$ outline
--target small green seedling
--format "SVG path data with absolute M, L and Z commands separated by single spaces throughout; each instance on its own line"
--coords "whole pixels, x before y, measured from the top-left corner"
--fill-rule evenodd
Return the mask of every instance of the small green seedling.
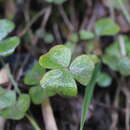
M 18 120 L 24 117 L 26 113 L 26 112 L 29 108 L 30 104 L 30 99 L 29 95 L 21 93 L 20 94 L 20 95 L 17 100 L 16 93 L 17 93 L 14 88 L 14 90 L 8 90 L 1 87 L 0 88 L 0 116 L 5 118 L 8 119 L 13 119 Z M 19 45 L 20 41 L 18 37 L 16 37 L 16 36 L 5 39 L 6 36 L 14 29 L 15 25 L 10 21 L 5 19 L 1 19 L 0 22 L 0 56 L 7 56 L 13 53 L 17 46 Z M 9 67 L 8 68 L 8 76 L 12 81 L 12 76 L 10 72 Z
M 57 94 L 63 96 L 67 97 L 76 96 L 77 94 L 77 88 L 76 81 L 85 86 L 88 85 L 91 80 L 93 76 L 93 71 L 94 73 L 95 66 L 99 61 L 98 57 L 94 55 L 81 55 L 77 57 L 71 62 L 71 53 L 72 51 L 70 49 L 63 45 L 58 45 L 54 47 L 49 51 L 49 52 L 41 56 L 39 60 L 40 65 L 43 67 L 51 70 L 45 73 L 43 77 L 40 81 L 40 84 L 44 91 L 43 95 L 44 94 L 53 96 Z M 95 86 L 95 82 L 93 82 L 94 84 L 87 87 L 88 93 L 90 92 L 91 94 L 87 94 L 87 98 L 88 97 L 84 104 L 87 102 L 88 105 L 83 105 L 83 108 L 82 113 L 83 111 L 81 122 L 81 128 L 82 130 L 86 117 L 87 116 L 85 116 L 88 110 L 88 107 L 91 101 L 94 86 Z M 94 81 L 96 81 L 95 78 Z
M 72 52 L 69 48 L 63 45 L 58 45 L 52 48 L 51 48 L 49 52 L 41 56 L 39 60 L 40 65 L 37 63 L 35 63 L 31 70 L 27 73 L 24 79 L 24 84 L 34 86 L 30 88 L 29 93 L 34 104 L 43 104 L 42 106 L 42 110 L 45 115 L 44 111 L 45 109 L 47 110 L 48 109 L 46 103 L 49 104 L 48 102 L 48 98 L 57 94 L 62 96 L 69 97 L 76 96 L 77 94 L 77 88 L 76 81 L 83 85 L 88 85 L 91 80 L 95 66 L 99 61 L 98 57 L 94 55 L 81 55 L 77 57 L 71 62 L 71 58 Z M 45 68 L 51 70 L 45 73 Z M 52 115 L 51 111 L 48 115 Z M 89 100 L 89 104 L 90 102 L 92 100 Z M 88 111 L 88 106 L 86 108 Z M 93 95 L 89 95 L 90 97 Z

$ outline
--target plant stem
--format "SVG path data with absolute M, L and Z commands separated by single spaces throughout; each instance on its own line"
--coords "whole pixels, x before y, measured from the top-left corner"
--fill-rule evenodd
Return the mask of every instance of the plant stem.
M 126 56 L 127 55 L 126 52 L 125 42 L 123 36 L 119 35 L 118 38 L 120 47 L 120 51 L 122 56 Z
M 122 2 L 122 0 L 118 0 L 119 4 L 119 6 L 120 6 L 122 11 L 126 18 L 129 24 L 130 24 L 130 18 L 129 14 L 124 5 Z
M 21 94 L 20 90 L 17 83 L 14 78 L 13 75 L 12 75 L 10 70 L 8 66 L 8 70 L 7 68 L 8 72 L 8 76 L 10 80 L 14 87 L 15 91 L 19 94 Z
M 26 115 L 27 119 L 29 120 L 31 124 L 34 128 L 36 130 L 41 130 L 37 123 L 36 122 L 32 117 L 27 114 Z
M 42 112 L 45 125 L 45 129 L 48 130 L 58 130 L 55 119 L 54 117 L 52 108 L 50 102 L 49 98 L 47 98 L 47 100 L 46 98 L 42 104 Z

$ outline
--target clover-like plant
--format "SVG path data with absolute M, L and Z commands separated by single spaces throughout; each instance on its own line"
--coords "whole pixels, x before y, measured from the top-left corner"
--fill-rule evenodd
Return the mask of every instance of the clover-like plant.
M 27 117 L 32 125 L 36 130 L 40 130 L 40 129 L 33 118 L 26 114 L 27 110 L 29 109 L 30 103 L 30 96 L 27 94 L 20 92 L 20 90 L 17 83 L 13 77 L 13 75 L 12 75 L 8 65 L 7 66 L 6 68 L 7 76 L 9 80 L 12 84 L 14 88 L 13 90 L 9 90 L 2 87 L 3 84 L 0 84 L 0 117 L 2 117 L 6 119 L 20 120 L 21 119 L 25 116 Z M 13 36 L 8 38 L 6 38 L 8 35 L 15 27 L 14 23 L 6 19 L 0 19 L 0 61 L 3 61 L 0 63 L 4 66 L 5 64 L 2 58 L 5 56 L 7 56 L 13 53 L 18 45 L 20 44 L 20 40 L 17 36 Z M 1 79 L 2 81 L 2 77 L 0 77 Z M 18 97 L 16 96 L 17 94 L 18 96 Z
M 95 68 L 95 66 L 99 61 L 98 57 L 94 55 L 88 55 L 84 54 L 77 57 L 71 62 L 71 50 L 67 47 L 63 45 L 58 45 L 52 48 L 51 48 L 49 52 L 41 56 L 39 60 L 39 64 L 44 68 L 49 69 L 51 70 L 45 73 L 40 81 L 40 85 L 42 89 L 44 97 L 47 99 L 43 101 L 44 106 L 44 110 L 48 103 L 48 98 L 49 96 L 53 96 L 57 94 L 63 96 L 67 97 L 76 96 L 77 94 L 77 88 L 76 81 L 85 86 L 90 82 L 93 75 L 93 72 Z M 34 93 L 38 90 L 35 89 L 35 91 L 33 88 L 33 94 Z M 37 96 L 33 97 L 36 98 Z
M 76 79 L 80 84 L 85 85 L 87 85 L 90 81 L 92 77 L 93 71 L 95 67 L 95 64 L 100 60 L 94 55 L 81 55 L 75 58 L 70 65 L 71 57 L 71 53 L 70 49 L 63 45 L 58 45 L 54 47 L 46 54 L 41 56 L 39 60 L 40 65 L 44 67 L 44 68 L 51 69 L 51 70 L 44 75 L 40 82 L 41 87 L 45 89 L 45 91 L 49 91 L 53 93 L 54 94 L 58 94 L 64 96 L 76 96 L 77 92 L 77 90 Z
M 27 109 L 28 110 L 30 103 L 30 99 L 29 95 L 21 93 L 18 99 L 16 97 L 16 93 L 15 89 L 13 90 L 7 90 L 1 87 L 0 88 L 0 116 L 5 118 L 8 119 L 15 119 L 17 120 L 23 118 L 26 113 Z M 0 22 L 0 56 L 6 56 L 12 54 L 17 46 L 19 45 L 20 41 L 20 39 L 19 38 L 15 36 L 8 38 L 5 37 L 15 28 L 15 27 L 14 23 L 6 19 L 1 19 Z M 8 68 L 8 76 L 12 81 L 12 76 L 10 72 L 9 67 Z

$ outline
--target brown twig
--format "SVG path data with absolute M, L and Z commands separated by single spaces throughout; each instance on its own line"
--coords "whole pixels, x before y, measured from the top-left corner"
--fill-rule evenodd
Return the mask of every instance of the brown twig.
M 71 32 L 75 31 L 74 30 L 74 28 L 67 15 L 64 10 L 63 6 L 61 5 L 59 5 L 58 8 L 62 17 L 64 21 L 64 22 Z
M 30 28 L 38 19 L 40 17 L 48 10 L 49 7 L 50 9 L 50 6 L 46 8 L 43 8 L 38 14 L 37 12 L 37 16 L 36 14 L 28 24 L 27 22 L 27 24 L 23 31 L 19 34 L 17 35 L 20 37 L 22 37 L 24 34 L 25 36 L 25 34 Z

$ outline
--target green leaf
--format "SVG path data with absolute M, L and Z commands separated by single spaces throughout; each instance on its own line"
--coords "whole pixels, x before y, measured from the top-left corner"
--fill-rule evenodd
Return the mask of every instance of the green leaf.
M 92 32 L 85 30 L 81 30 L 79 33 L 81 41 L 82 40 L 86 40 L 93 39 L 94 38 L 94 34 Z
M 52 70 L 48 72 L 45 74 L 40 82 L 42 88 L 46 89 L 47 93 L 48 92 L 56 93 L 63 96 L 76 96 L 77 92 L 77 87 L 75 81 L 72 76 L 70 72 L 66 69 L 54 69 L 56 70 Z
M 106 87 L 110 85 L 112 81 L 112 79 L 108 74 L 101 72 L 100 71 L 97 77 L 97 84 L 102 87 Z
M 55 94 L 56 93 L 48 92 L 47 93 L 46 89 L 39 87 L 41 86 L 35 86 L 37 87 L 32 87 L 29 91 L 29 93 L 33 103 L 36 104 L 40 104 L 44 101 L 43 100 L 51 96 L 54 96 Z
M 19 45 L 20 41 L 18 37 L 13 37 L 9 38 L 5 40 L 0 41 L 0 56 L 6 56 L 14 52 L 14 51 L 18 45 Z
M 12 106 L 8 108 L 3 110 L 4 111 L 0 111 L 0 116 L 6 118 L 6 119 L 10 119 L 19 120 L 23 118 L 26 112 L 29 108 L 30 104 L 30 97 L 26 94 L 21 94 L 19 98 L 18 99 L 18 100 L 15 105 Z
M 117 56 L 121 56 L 120 53 L 121 51 L 119 41 L 120 40 L 116 40 L 115 42 L 108 47 L 107 48 L 105 51 L 106 54 L 111 55 Z M 122 36 L 124 40 L 124 44 L 126 52 L 129 57 L 130 54 L 130 41 L 128 37 L 126 36 Z
M 14 23 L 13 23 L 10 21 L 6 19 L 2 19 L 1 21 L 0 19 L 0 40 L 1 40 L 7 36 L 14 28 L 15 27 Z
M 96 64 L 99 60 L 96 56 L 92 55 L 83 55 L 79 56 L 71 63 L 70 68 L 71 73 L 74 75 L 75 79 L 83 85 L 87 85 L 90 81 L 92 77 L 93 71 L 95 67 L 95 62 Z
M 45 69 L 44 68 L 40 66 L 38 62 L 37 62 L 33 65 L 32 69 L 27 72 L 24 78 L 24 83 L 27 85 L 35 85 L 40 84 L 40 80 L 45 72 Z
M 118 66 L 118 69 L 120 73 L 124 76 L 129 76 L 130 74 L 130 58 L 128 57 L 121 57 L 120 59 L 119 57 L 119 62 L 117 62 Z
M 97 64 L 94 70 L 92 78 L 88 85 L 86 86 L 84 99 L 82 109 L 81 119 L 80 126 L 80 130 L 83 130 L 84 124 L 87 117 L 87 115 L 89 107 L 90 104 L 92 99 L 94 88 L 96 83 L 97 75 L 100 69 L 100 64 Z
M 116 35 L 120 30 L 119 26 L 111 19 L 109 18 L 104 18 L 99 20 L 98 20 L 95 25 L 96 33 L 99 37 L 101 35 L 105 36 L 112 35 Z
M 11 106 L 12 105 L 14 105 L 16 101 L 16 93 L 15 92 L 10 90 L 6 90 L 0 87 L 0 110 L 3 109 L 4 109 Z
M 44 67 L 45 68 L 51 69 L 55 69 L 64 67 L 68 67 L 69 64 L 71 59 L 71 50 L 65 46 L 63 45 L 58 45 L 56 46 L 51 49 L 50 50 L 49 52 L 44 55 L 41 56 L 39 60 L 40 65 Z
M 108 65 L 112 70 L 117 71 L 118 69 L 118 57 L 114 56 L 106 55 L 105 54 L 102 58 L 104 64 Z
M 129 76 L 130 74 L 130 58 L 128 57 L 121 56 L 119 57 L 106 55 L 102 57 L 103 61 L 103 63 L 109 66 L 112 70 L 120 72 L 121 75 L 125 76 Z
M 120 47 L 118 42 L 116 42 L 110 45 L 110 46 L 106 48 L 105 52 L 107 55 L 114 56 L 120 56 Z

